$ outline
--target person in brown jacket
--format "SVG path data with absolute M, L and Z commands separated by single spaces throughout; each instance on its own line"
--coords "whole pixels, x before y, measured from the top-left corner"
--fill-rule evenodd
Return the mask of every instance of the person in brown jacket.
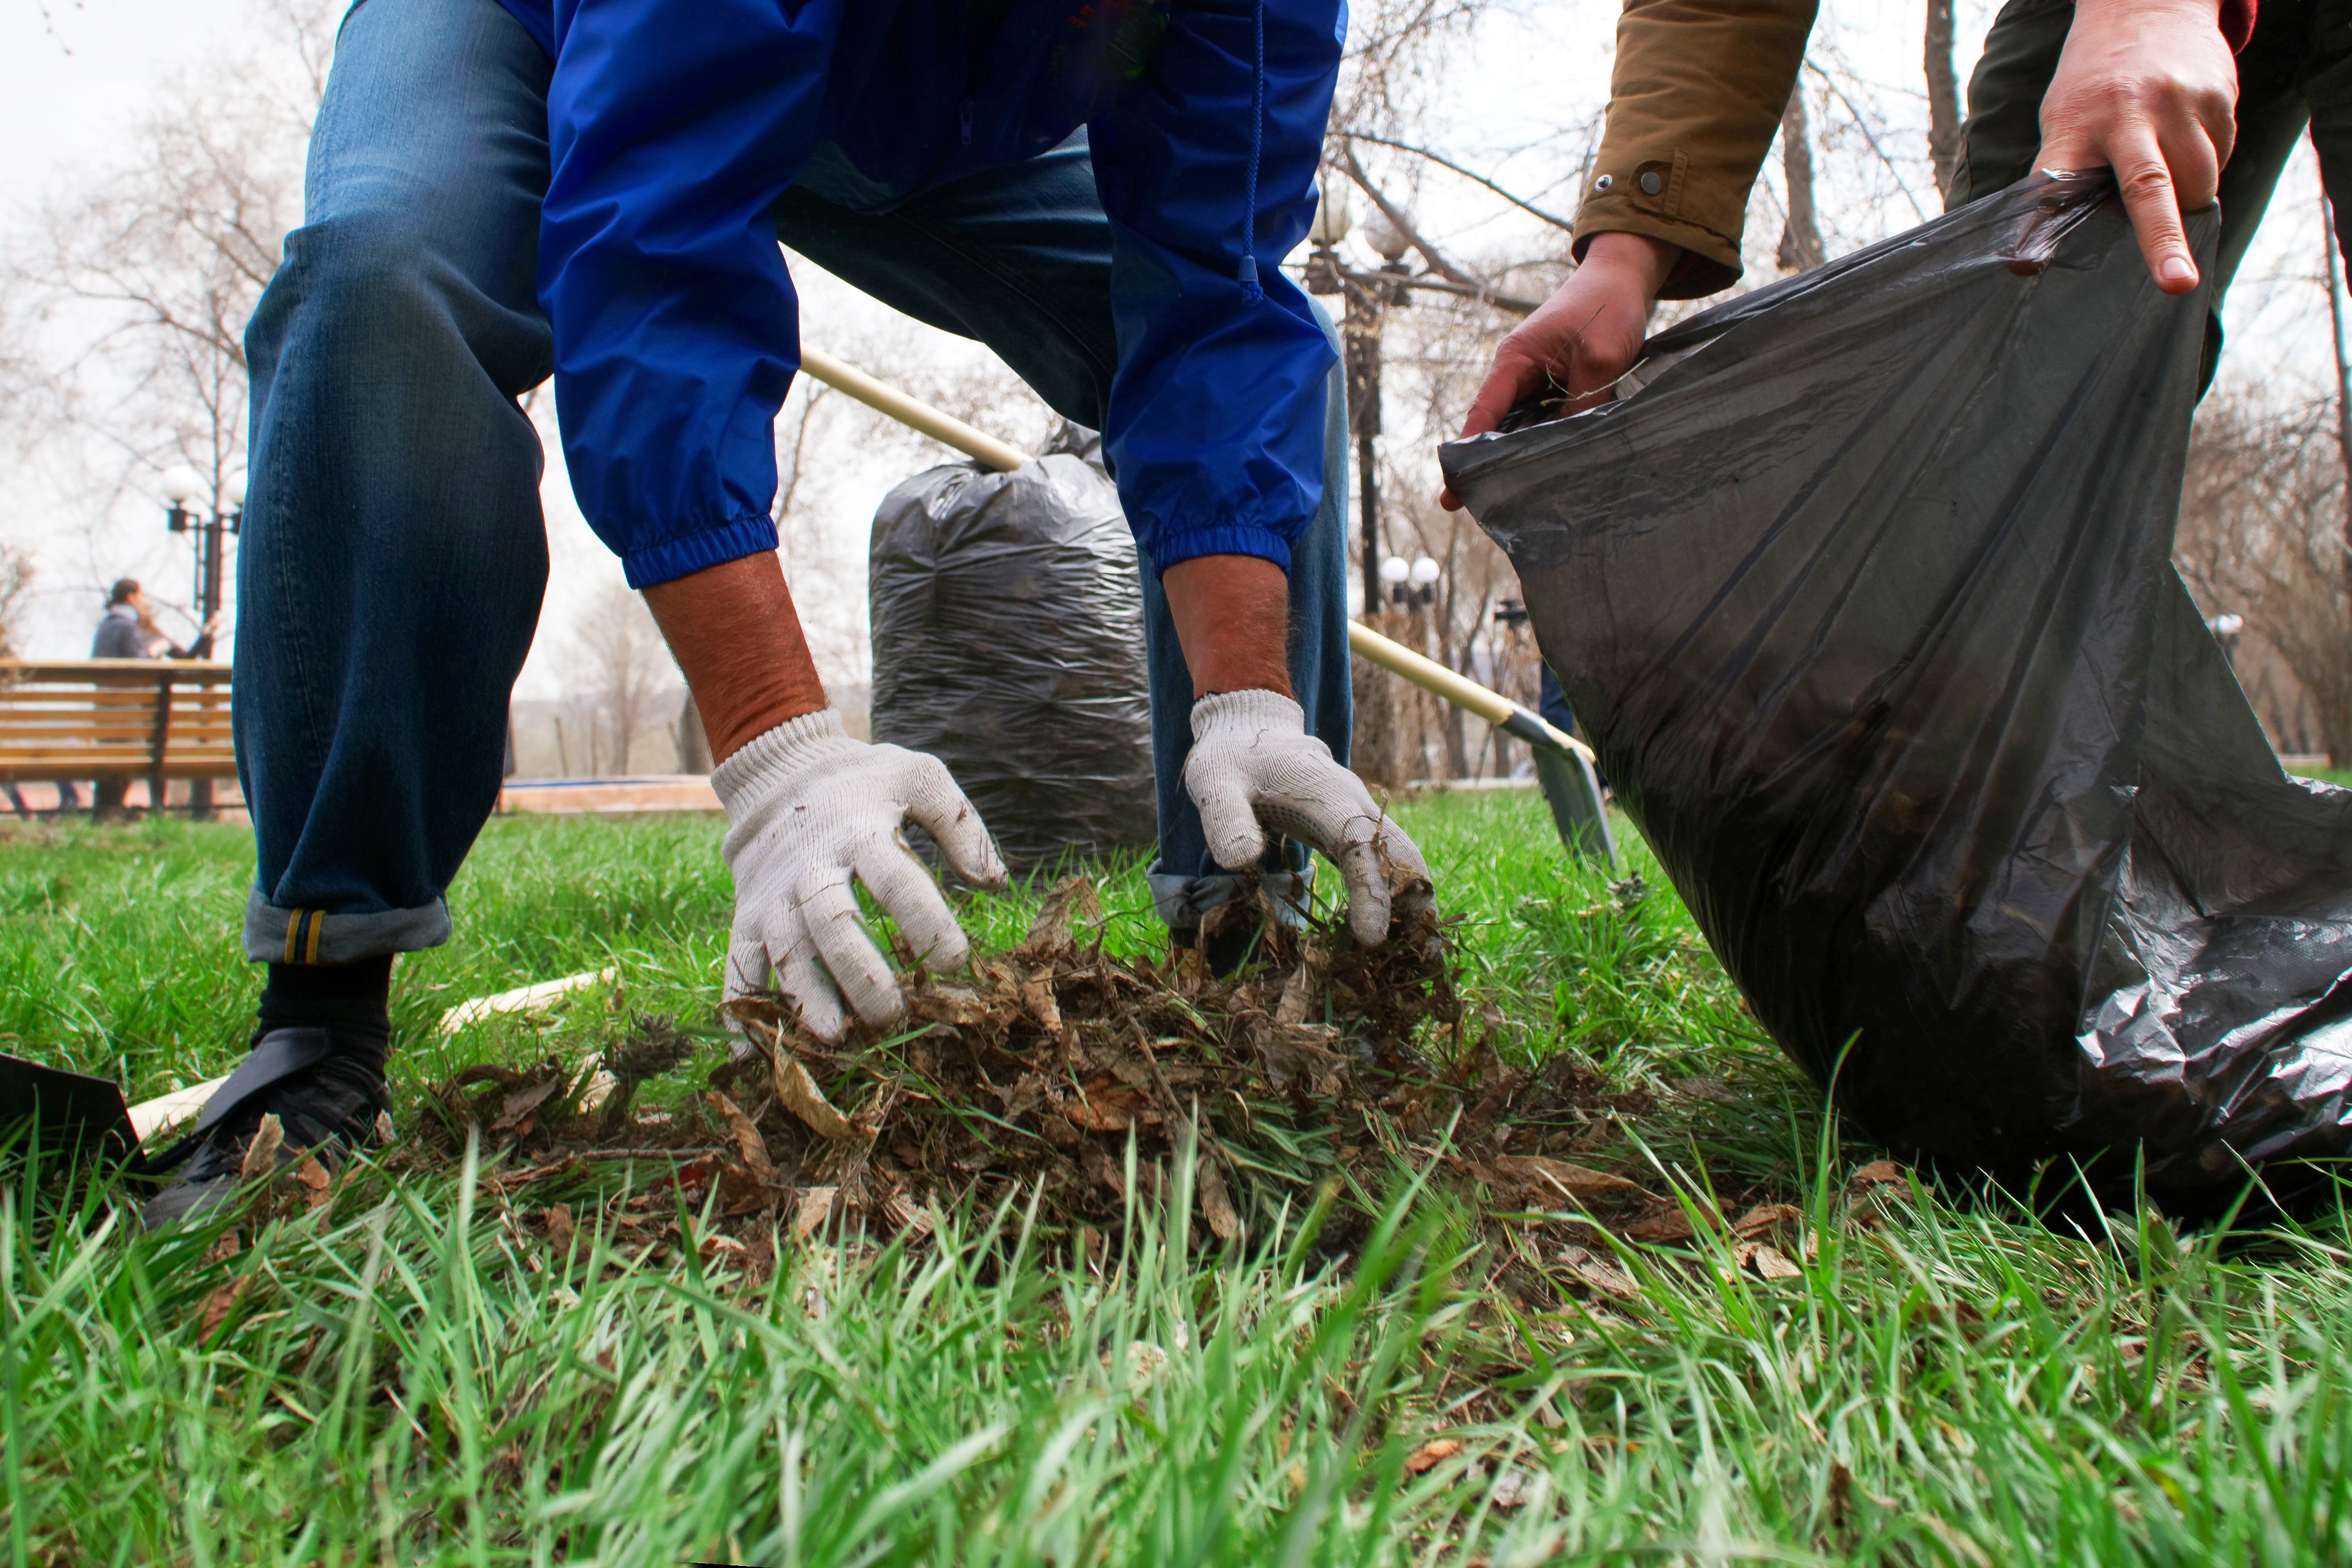
M 2296 139 L 2310 122 L 2341 235 L 2352 207 L 2352 0 L 2010 0 L 1995 21 L 1972 78 L 1959 161 L 1947 201 L 1953 207 L 2011 184 L 2036 168 L 2114 168 L 2152 276 L 2167 293 L 2187 294 L 2200 282 L 2179 215 L 2221 198 L 2223 226 L 2215 279 L 2215 310 Z M 1655 301 L 1702 297 L 1737 282 L 1747 202 L 1801 68 L 1818 0 L 1625 0 L 1602 146 L 1579 213 L 1571 252 L 1580 265 L 1567 283 L 1505 340 L 1463 426 L 1465 437 L 1494 429 L 1511 408 L 1548 385 L 1595 402 L 1638 358 Z M 2218 315 L 2209 329 L 2205 373 L 2210 378 L 2220 340 Z

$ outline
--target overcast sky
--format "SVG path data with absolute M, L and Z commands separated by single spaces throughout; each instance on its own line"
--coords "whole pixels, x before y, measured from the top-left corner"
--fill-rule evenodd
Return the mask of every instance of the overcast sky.
M 192 61 L 234 47 L 254 24 L 250 0 L 0 0 L 0 221 L 17 224 L 31 204 L 70 185 L 76 173 L 119 160 L 160 83 Z M 1558 128 L 1582 123 L 1604 102 L 1616 0 L 1542 0 L 1494 21 L 1454 59 L 1436 100 L 1448 143 L 1504 181 L 1569 210 L 1575 149 Z M 1816 131 L 1837 142 L 1824 167 L 1846 186 L 1825 190 L 1836 250 L 1913 223 L 1910 202 L 1934 211 L 1916 126 L 1924 127 L 1916 5 L 1830 0 L 1813 48 L 1858 81 L 1863 110 L 1891 123 L 1892 166 L 1866 155 L 1833 105 Z M 2317 185 L 2306 148 L 2289 174 L 2230 306 L 2231 372 L 2323 384 L 2329 371 L 2324 297 L 2318 291 Z M 77 523 L 23 478 L 0 517 L 0 534 L 40 549 L 46 580 L 29 651 L 60 657 L 84 652 L 100 580 L 121 571 L 147 571 L 171 597 L 185 599 L 186 561 L 163 534 L 151 497 L 127 497 L 100 551 L 62 549 Z M 563 636 L 574 607 L 618 570 L 581 522 L 557 465 L 545 490 L 555 575 L 524 694 L 550 695 L 559 684 Z M 827 591 L 862 598 L 855 575 L 866 519 L 887 486 L 926 458 L 913 446 L 892 449 L 886 467 L 869 454 L 827 450 L 814 459 L 830 476 L 823 518 L 836 561 Z M 843 350 L 888 340 L 893 356 L 969 365 L 982 351 L 914 327 L 821 277 L 804 279 L 809 340 Z M 1532 225 L 1465 183 L 1432 172 L 1416 195 L 1425 228 L 1468 251 L 1525 240 Z M 1959 0 L 1959 63 L 1964 81 L 1993 9 L 1979 0 Z M 1758 201 L 1771 207 L 1775 174 Z

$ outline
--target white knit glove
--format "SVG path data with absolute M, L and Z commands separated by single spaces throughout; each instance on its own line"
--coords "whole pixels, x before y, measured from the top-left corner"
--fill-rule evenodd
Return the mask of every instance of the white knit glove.
M 1348 891 L 1351 930 L 1360 943 L 1375 946 L 1387 936 L 1393 898 L 1406 907 L 1426 904 L 1432 883 L 1423 858 L 1406 834 L 1375 804 L 1360 779 L 1335 761 L 1324 741 L 1307 735 L 1300 706 L 1271 691 L 1252 689 L 1202 697 L 1192 710 L 1192 746 L 1184 768 L 1185 785 L 1200 811 L 1209 851 L 1220 864 L 1235 873 L 1256 867 L 1265 850 L 1267 830 L 1314 846 L 1338 865 Z
M 961 968 L 969 958 L 969 943 L 929 871 L 898 834 L 909 817 L 929 833 L 958 873 L 974 884 L 1002 888 L 1007 873 L 978 815 L 938 758 L 894 746 L 863 743 L 846 736 L 838 712 L 829 709 L 787 721 L 749 741 L 714 771 L 711 780 L 730 821 L 722 852 L 735 880 L 736 904 L 724 988 L 729 1000 L 762 990 L 773 967 L 779 989 L 798 1007 L 802 1024 L 822 1039 L 837 1041 L 845 1031 L 844 998 L 864 1021 L 880 1026 L 899 1016 L 903 1003 L 892 969 L 862 925 L 851 879 L 862 881 L 934 974 Z

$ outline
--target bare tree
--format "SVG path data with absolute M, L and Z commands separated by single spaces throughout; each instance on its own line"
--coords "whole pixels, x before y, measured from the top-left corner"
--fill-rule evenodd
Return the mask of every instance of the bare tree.
M 0 545 L 0 658 L 18 657 L 22 617 L 35 575 L 33 562 L 27 552 L 13 546 Z
M 2352 758 L 2352 581 L 2347 583 L 2344 466 L 2323 433 L 2336 421 L 2331 399 L 2300 404 L 2258 402 L 2253 392 L 2216 393 L 2200 411 L 2190 447 L 2175 558 L 2184 579 L 2208 616 L 2242 615 L 2241 674 L 2251 693 L 2265 689 L 2248 666 L 2274 662 L 2263 718 L 2275 741 L 2293 748 L 2307 721 L 2319 747 L 2338 759 Z
M 2336 434 L 2339 458 L 2346 474 L 2345 568 L 2348 586 L 2352 586 L 2352 344 L 2348 344 L 2344 297 L 2345 287 L 2352 283 L 2338 264 L 2341 257 L 2336 240 L 2337 232 L 2334 208 L 2323 184 L 2319 199 L 2323 258 L 2322 281 L 2327 294 L 2336 375 L 2334 397 L 2336 411 Z M 2313 145 L 2315 155 L 2318 147 L 2315 135 Z
M 1783 272 L 1798 272 L 1821 265 L 1827 256 L 1817 213 L 1811 146 L 1802 76 L 1788 99 L 1781 124 L 1781 146 L 1786 197 L 1786 219 L 1778 251 L 1777 263 Z
M 92 456 L 100 492 L 114 497 L 166 468 L 187 465 L 205 481 L 205 510 L 220 510 L 230 478 L 243 468 L 247 399 L 242 331 L 281 254 L 283 235 L 299 217 L 301 162 L 331 53 L 335 7 L 320 0 L 269 0 L 258 6 L 257 45 L 200 65 L 159 95 L 125 163 L 79 181 L 70 195 L 42 206 L 0 265 L 11 343 L 29 345 L 23 390 L 37 399 L 27 434 L 39 441 L 74 440 Z
M 1948 199 L 1959 160 L 1961 122 L 1958 85 L 1954 65 L 1954 23 L 1952 0 L 1926 0 L 1926 22 L 1924 31 L 1924 64 L 1929 115 L 1927 147 L 1937 191 Z
M 573 637 L 583 677 L 580 695 L 593 703 L 595 718 L 602 720 L 603 742 L 592 750 L 592 771 L 628 772 L 635 741 L 651 721 L 663 688 L 674 676 L 674 668 L 659 632 L 640 595 L 619 582 L 607 582 L 593 599 L 575 625 Z

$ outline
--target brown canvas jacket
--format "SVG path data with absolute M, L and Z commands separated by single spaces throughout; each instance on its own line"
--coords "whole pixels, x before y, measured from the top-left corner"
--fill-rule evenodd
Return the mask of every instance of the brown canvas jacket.
M 1773 141 L 1801 65 L 1819 0 L 1626 0 L 1619 28 L 1612 95 L 1601 152 L 1582 196 L 1571 246 L 1580 261 L 1593 234 L 1628 231 L 1678 245 L 1686 254 L 1662 290 L 1662 298 L 1694 298 L 1731 286 L 1741 276 L 1741 241 L 1748 194 Z M 2219 23 L 2233 49 L 2243 49 L 2255 22 L 2257 0 L 2221 0 Z
M 1749 192 L 1772 143 L 1797 78 L 1818 8 L 1817 0 L 1626 0 L 1618 30 L 1612 89 L 1600 155 L 1585 189 L 1574 230 L 1573 253 L 1580 259 L 1594 233 L 1631 232 L 1680 246 L 1687 254 L 1662 291 L 1664 298 L 1696 298 L 1731 286 L 1741 276 L 1741 241 Z

